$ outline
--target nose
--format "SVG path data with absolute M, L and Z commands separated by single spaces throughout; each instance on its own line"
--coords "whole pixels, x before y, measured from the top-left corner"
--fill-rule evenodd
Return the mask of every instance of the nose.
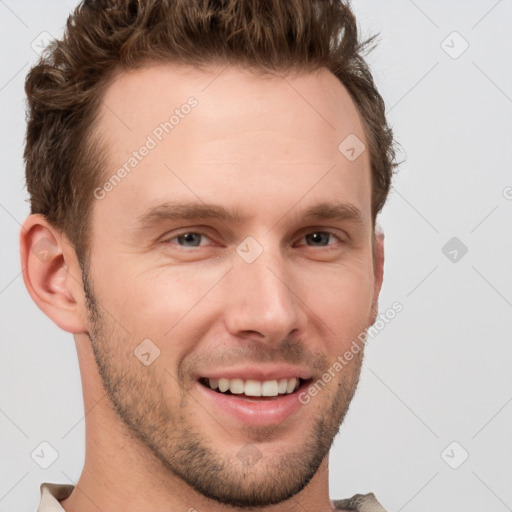
M 298 271 L 291 268 L 284 260 L 279 250 L 272 251 L 265 249 L 261 255 L 251 264 L 236 256 L 233 269 L 229 274 L 227 285 L 229 290 L 224 311 L 226 328 L 234 336 L 241 338 L 251 338 L 276 346 L 285 339 L 293 335 L 302 334 L 306 321 L 305 306 L 300 297 L 300 284 L 298 280 Z

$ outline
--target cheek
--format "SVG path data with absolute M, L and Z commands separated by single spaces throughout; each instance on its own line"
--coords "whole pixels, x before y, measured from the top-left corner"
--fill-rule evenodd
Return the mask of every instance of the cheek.
M 370 258 L 351 258 L 339 264 L 327 265 L 311 273 L 303 272 L 301 279 L 304 298 L 312 301 L 311 305 L 317 304 L 321 312 L 339 315 L 346 312 L 349 317 L 365 316 L 370 308 L 374 292 L 374 278 L 372 264 Z
M 182 268 L 151 268 L 147 271 L 148 265 L 140 264 L 132 257 L 110 261 L 106 258 L 102 258 L 100 264 L 95 267 L 94 288 L 101 300 L 102 304 L 119 322 L 131 327 L 152 325 L 159 328 L 160 334 L 164 333 L 185 314 L 186 310 L 191 308 L 193 301 L 197 302 L 200 298 L 202 291 L 206 284 L 201 285 L 203 278 L 188 276 Z
M 374 290 L 374 281 L 371 263 L 364 265 L 338 265 L 319 275 L 304 277 L 299 295 L 310 309 L 309 316 L 311 322 L 316 324 L 324 336 L 324 340 L 330 340 L 330 351 L 338 352 L 341 348 L 350 343 L 355 339 L 369 326 L 371 315 Z
M 110 261 L 104 258 L 96 269 L 94 277 L 96 283 L 108 283 L 95 289 L 101 304 L 129 334 L 134 343 L 149 338 L 162 350 L 179 358 L 195 348 L 197 341 L 202 339 L 226 310 L 226 301 L 218 299 L 222 296 L 229 296 L 230 292 L 225 288 L 230 279 L 222 282 L 222 278 L 230 266 L 216 265 L 185 265 L 173 267 L 158 267 L 143 271 L 132 261 Z M 373 297 L 373 270 L 370 251 L 362 252 L 344 259 L 342 263 L 306 262 L 290 272 L 291 298 L 297 308 L 302 308 L 308 317 L 307 330 L 315 329 L 329 338 L 334 337 L 338 345 L 341 338 L 351 338 L 367 326 Z
M 197 341 L 201 339 L 210 326 L 208 313 L 213 310 L 212 302 L 214 295 L 212 288 L 218 281 L 224 270 L 191 271 L 183 268 L 161 269 L 134 275 L 133 265 L 131 271 L 132 275 L 111 286 L 108 292 L 108 304 L 117 321 L 125 327 L 133 341 L 148 339 L 152 340 L 164 356 L 179 359 L 196 347 Z M 128 270 L 124 276 L 130 276 Z M 118 274 L 123 274 L 121 268 Z

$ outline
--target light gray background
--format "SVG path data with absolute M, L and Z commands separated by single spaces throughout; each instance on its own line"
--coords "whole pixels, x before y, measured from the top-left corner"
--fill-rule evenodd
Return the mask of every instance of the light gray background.
M 510 331 L 512 320 L 512 30 L 512 1 L 354 0 L 353 4 L 363 35 L 381 32 L 380 45 L 369 58 L 378 85 L 388 107 L 389 118 L 407 161 L 402 165 L 380 221 L 386 235 L 385 279 L 380 302 L 382 312 L 397 300 L 405 307 L 368 345 L 359 388 L 331 454 L 330 497 L 339 498 L 372 491 L 389 511 L 512 511 L 512 393 L 510 365 L 512 350 Z M 1 153 L 0 224 L 1 228 L 0 279 L 1 356 L 0 361 L 0 511 L 36 511 L 41 481 L 76 483 L 84 461 L 84 414 L 78 364 L 72 336 L 59 330 L 32 302 L 21 279 L 18 252 L 19 225 L 28 213 L 22 156 L 25 125 L 23 80 L 37 56 L 30 44 L 43 32 L 60 35 L 69 11 L 77 2 L 0 0 L 0 135 Z M 32 460 L 31 453 L 45 440 L 59 452 L 59 458 L 45 471 Z M 453 263 L 441 250 L 454 235 L 469 248 L 466 254 Z M 470 47 L 459 57 L 465 39 Z M 470 457 L 456 469 L 461 462 L 466 450 Z

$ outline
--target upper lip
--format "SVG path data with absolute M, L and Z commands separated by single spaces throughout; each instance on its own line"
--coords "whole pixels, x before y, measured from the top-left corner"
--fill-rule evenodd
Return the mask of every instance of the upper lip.
M 308 380 L 313 376 L 308 369 L 294 366 L 284 365 L 261 366 L 245 365 L 246 366 L 232 367 L 222 369 L 218 368 L 214 370 L 208 370 L 203 373 L 197 375 L 197 379 L 202 378 L 217 379 L 224 378 L 231 379 L 240 378 L 244 380 L 257 380 L 262 381 L 282 379 L 290 379 L 294 377 Z

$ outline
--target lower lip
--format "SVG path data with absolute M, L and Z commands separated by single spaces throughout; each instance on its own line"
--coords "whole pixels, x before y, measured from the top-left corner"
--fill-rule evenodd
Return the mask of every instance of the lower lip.
M 208 402 L 212 404 L 216 415 L 219 409 L 233 417 L 240 422 L 247 425 L 260 426 L 270 425 L 280 423 L 289 417 L 298 412 L 303 404 L 298 399 L 300 393 L 303 392 L 309 383 L 303 383 L 299 389 L 293 393 L 286 395 L 278 395 L 277 398 L 266 400 L 257 399 L 252 401 L 248 398 L 241 398 L 245 395 L 227 395 L 213 390 L 196 382 L 199 392 L 204 395 Z

